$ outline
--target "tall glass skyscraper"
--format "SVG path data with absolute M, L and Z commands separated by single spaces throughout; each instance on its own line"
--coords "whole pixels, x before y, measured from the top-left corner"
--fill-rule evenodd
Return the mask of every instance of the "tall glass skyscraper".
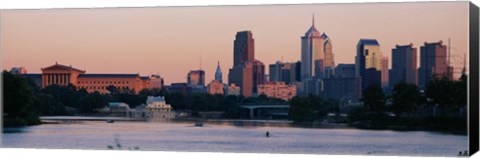
M 312 25 L 309 29 L 301 39 L 301 72 L 302 82 L 311 79 L 319 79 L 324 78 L 325 74 L 325 70 L 327 67 L 334 68 L 334 57 L 332 51 L 332 44 L 330 39 L 325 33 L 321 34 L 315 27 L 314 23 L 314 19 L 312 19 Z
M 377 40 L 373 39 L 360 39 L 357 45 L 357 52 L 355 66 L 356 64 L 356 76 L 361 78 L 362 82 L 362 89 L 374 84 L 381 86 L 381 82 L 382 80 L 381 76 L 382 64 L 382 54 L 380 51 L 380 46 Z

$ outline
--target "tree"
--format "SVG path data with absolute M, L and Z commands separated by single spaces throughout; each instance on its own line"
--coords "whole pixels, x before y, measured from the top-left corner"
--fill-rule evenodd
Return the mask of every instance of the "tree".
M 382 89 L 379 85 L 373 85 L 369 86 L 363 91 L 361 100 L 369 111 L 372 112 L 376 113 L 380 112 L 384 112 L 386 108 L 385 103 L 385 95 Z
M 394 87 L 393 93 L 391 97 L 393 100 L 393 110 L 397 116 L 403 113 L 413 112 L 414 110 L 417 106 L 420 100 L 420 93 L 418 87 L 414 84 L 410 84 L 403 82 L 396 84 Z
M 11 74 L 11 73 L 5 71 L 1 74 L 3 75 L 4 97 L 3 95 L 4 101 L 4 119 L 5 126 L 19 126 L 39 124 L 40 122 L 36 113 L 34 112 L 36 111 L 33 104 L 34 94 L 32 87 L 28 86 L 27 81 L 24 77 Z
M 62 115 L 67 115 L 65 107 L 62 102 L 61 102 L 53 97 L 52 95 L 44 93 L 38 93 L 35 97 L 34 102 L 36 106 L 37 110 L 41 115 L 45 116 Z
M 466 107 L 467 103 L 467 75 L 464 73 L 463 72 L 459 80 L 454 82 L 454 91 L 453 95 L 454 95 L 453 101 L 456 108 L 465 107 Z
M 95 93 L 90 93 L 80 100 L 80 107 L 81 105 L 80 111 L 84 113 L 93 113 L 100 109 L 104 107 L 108 104 L 107 98 L 99 93 L 97 92 L 93 92 Z
M 296 96 L 290 100 L 289 105 L 290 103 L 289 114 L 289 119 L 293 120 L 295 122 L 311 122 L 318 118 L 316 113 L 315 112 L 315 108 L 316 106 L 319 102 L 318 98 L 317 98 L 312 95 L 310 95 L 306 97 L 298 97 Z
M 106 87 L 107 91 L 111 92 L 109 93 L 113 95 L 120 93 L 119 92 L 119 90 L 117 89 L 118 88 L 112 85 L 110 85 Z
M 431 81 L 427 83 L 425 91 L 425 95 L 428 99 L 429 100 L 428 104 L 432 106 L 434 106 L 438 105 L 439 108 L 446 110 L 451 110 L 451 109 L 454 104 L 454 99 L 456 94 L 453 93 L 455 88 L 454 87 L 454 82 L 449 79 L 446 77 L 443 77 L 439 78 L 435 78 L 431 80 Z

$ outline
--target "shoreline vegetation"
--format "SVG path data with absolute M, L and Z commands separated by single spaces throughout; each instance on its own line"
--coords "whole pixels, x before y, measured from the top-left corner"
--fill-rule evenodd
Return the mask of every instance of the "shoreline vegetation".
M 220 124 L 228 121 L 239 126 L 246 125 L 272 125 L 307 128 L 350 128 L 380 130 L 417 131 L 433 131 L 467 135 L 467 120 L 466 116 L 467 102 L 467 77 L 464 73 L 459 80 L 452 80 L 445 78 L 435 78 L 427 84 L 426 89 L 421 91 L 415 84 L 401 83 L 396 85 L 391 93 L 386 94 L 380 86 L 369 86 L 363 91 L 360 104 L 353 105 L 343 101 L 311 95 L 300 97 L 295 97 L 288 101 L 261 95 L 253 97 L 214 95 L 206 93 L 194 93 L 190 94 L 176 93 L 171 93 L 164 89 L 144 89 L 137 94 L 130 90 L 118 90 L 112 86 L 107 88 L 111 93 L 105 94 L 95 93 L 87 93 L 85 89 L 77 89 L 74 85 L 64 86 L 51 85 L 42 89 L 31 79 L 3 71 L 4 93 L 3 127 L 21 127 L 42 124 L 38 116 L 103 116 L 97 111 L 111 102 L 123 102 L 133 108 L 145 102 L 147 96 L 164 96 L 167 103 L 171 104 L 175 111 L 188 111 L 190 115 L 185 118 L 178 118 L 172 121 L 204 120 L 208 123 Z M 275 118 L 259 116 L 251 121 L 248 110 L 239 106 L 243 104 L 289 104 L 288 117 Z M 203 112 L 222 112 L 221 117 L 214 119 L 206 119 L 201 116 Z

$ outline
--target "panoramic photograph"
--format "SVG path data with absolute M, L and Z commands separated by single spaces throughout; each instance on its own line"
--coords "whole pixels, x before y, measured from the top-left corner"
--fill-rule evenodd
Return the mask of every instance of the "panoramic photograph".
M 0 49 L 2 73 L 2 131 L 0 147 L 8 148 L 111 150 L 202 152 L 350 155 L 405 156 L 436 156 L 449 157 L 468 156 L 467 109 L 468 81 L 469 1 L 451 2 L 422 2 L 276 5 L 161 7 L 49 9 L 9 9 L 0 11 Z

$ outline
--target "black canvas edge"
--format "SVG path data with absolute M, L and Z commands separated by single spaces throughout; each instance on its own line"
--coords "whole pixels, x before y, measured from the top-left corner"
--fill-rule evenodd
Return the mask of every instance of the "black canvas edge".
M 468 123 L 469 153 L 470 157 L 479 150 L 479 96 L 479 34 L 479 8 L 471 2 L 469 4 L 469 63 L 469 77 L 468 81 L 469 87 L 469 95 L 468 106 L 469 110 L 468 115 Z

